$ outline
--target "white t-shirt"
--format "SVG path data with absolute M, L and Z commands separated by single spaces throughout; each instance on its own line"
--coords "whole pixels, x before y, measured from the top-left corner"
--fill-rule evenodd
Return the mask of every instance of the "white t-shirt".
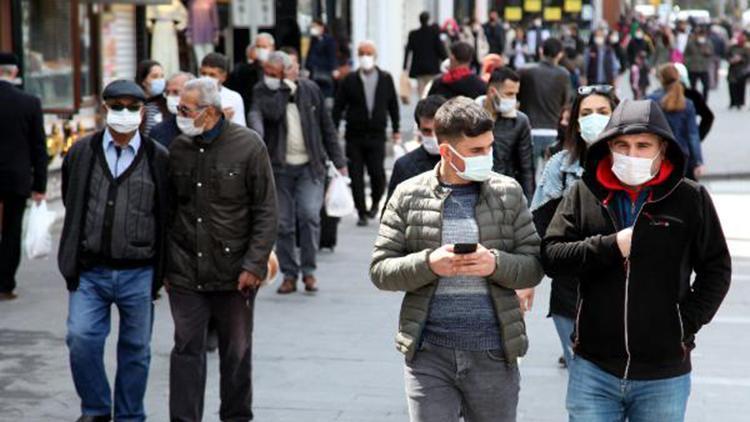
M 247 126 L 246 121 L 246 117 L 243 100 L 240 94 L 226 87 L 222 86 L 219 92 L 221 97 L 222 108 L 233 108 L 234 114 L 231 120 L 232 122 L 243 126 Z

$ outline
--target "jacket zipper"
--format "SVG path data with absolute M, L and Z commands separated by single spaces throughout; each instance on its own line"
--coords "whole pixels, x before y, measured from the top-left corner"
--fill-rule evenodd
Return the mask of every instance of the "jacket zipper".
M 632 356 L 631 355 L 629 346 L 628 323 L 629 286 L 630 280 L 631 265 L 630 256 L 632 255 L 633 245 L 635 239 L 634 235 L 636 226 L 640 216 L 644 208 L 647 203 L 657 203 L 671 194 L 680 184 L 679 181 L 669 192 L 657 200 L 651 201 L 644 201 L 639 210 L 632 224 L 633 233 L 631 236 L 631 252 L 624 262 L 626 274 L 625 285 L 624 310 L 624 331 L 625 349 L 627 357 L 626 364 L 623 376 L 624 381 L 628 379 Z M 617 231 L 617 226 L 616 221 L 608 207 L 605 206 L 607 213 L 612 221 L 614 227 Z M 631 206 L 631 213 L 636 210 L 634 202 Z
M 686 347 L 684 341 L 684 335 L 685 337 L 683 321 L 681 314 L 680 304 L 678 303 L 677 302 L 676 307 L 677 315 L 680 328 L 680 346 L 683 352 L 683 361 L 685 360 L 687 356 L 687 352 Z
M 419 338 L 417 343 L 415 347 L 419 347 L 423 340 L 424 329 L 426 325 L 432 303 L 435 295 L 433 291 L 433 293 L 429 300 L 427 310 L 427 315 L 421 324 L 419 332 Z M 440 230 L 441 244 L 442 242 L 443 220 L 445 201 L 447 198 L 447 196 L 442 198 L 440 209 L 440 221 L 441 226 Z M 428 266 L 429 264 L 429 254 L 428 256 Z M 439 283 L 439 277 L 438 280 Z
M 578 302 L 575 323 L 575 337 L 573 346 L 574 352 L 579 344 L 580 340 L 580 329 L 579 327 L 580 317 L 582 310 L 583 300 L 580 293 L 580 282 L 577 287 Z

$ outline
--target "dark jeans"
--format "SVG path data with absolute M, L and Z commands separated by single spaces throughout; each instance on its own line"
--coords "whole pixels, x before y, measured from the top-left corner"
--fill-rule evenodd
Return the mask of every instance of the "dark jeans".
M 0 201 L 3 205 L 2 210 L 2 232 L 0 236 L 0 293 L 8 293 L 13 291 L 16 287 L 16 283 L 15 276 L 20 262 L 21 254 L 21 243 L 23 215 L 25 210 L 26 198 L 15 194 L 7 193 L 0 193 Z
M 689 72 L 689 79 L 691 88 L 697 90 L 697 83 L 700 79 L 702 86 L 702 93 L 706 102 L 708 101 L 708 93 L 710 88 L 709 77 L 709 72 Z
M 742 77 L 735 81 L 729 81 L 730 107 L 742 107 L 745 105 L 746 89 L 746 77 Z
M 253 319 L 255 292 L 246 299 L 240 292 L 234 291 L 202 293 L 172 286 L 168 291 L 175 330 L 174 338 L 175 344 L 171 354 L 170 367 L 170 419 L 174 422 L 197 422 L 202 421 L 206 378 L 206 349 L 208 320 L 213 319 L 217 330 L 220 362 L 220 404 L 219 416 L 222 421 L 243 422 L 252 420 L 252 396 L 251 367 Z
M 313 275 L 316 268 L 316 255 L 320 234 L 320 212 L 324 197 L 324 181 L 313 174 L 309 164 L 274 168 L 277 197 L 279 208 L 279 216 L 278 237 L 276 250 L 278 257 L 281 271 L 285 277 L 297 279 L 300 273 L 304 276 Z M 296 232 L 299 228 L 300 260 L 297 259 L 295 251 Z
M 386 177 L 384 167 L 386 138 L 384 133 L 373 133 L 369 134 L 346 136 L 346 154 L 349 161 L 348 169 L 351 180 L 352 191 L 356 209 L 361 215 L 367 212 L 365 197 L 364 171 L 366 167 L 370 180 L 372 205 L 371 209 L 378 209 L 380 201 L 385 191 L 386 183 Z
M 120 320 L 117 348 L 117 369 L 115 382 L 114 409 L 115 420 L 145 421 L 144 400 L 150 363 L 150 343 L 153 321 L 152 289 L 153 267 L 122 270 L 116 270 L 104 267 L 97 267 L 80 274 L 78 289 L 69 294 L 68 332 L 66 337 L 73 380 L 81 402 L 82 415 L 110 415 L 112 411 L 112 398 L 103 358 L 105 342 L 110 330 L 110 309 L 113 304 L 117 306 Z

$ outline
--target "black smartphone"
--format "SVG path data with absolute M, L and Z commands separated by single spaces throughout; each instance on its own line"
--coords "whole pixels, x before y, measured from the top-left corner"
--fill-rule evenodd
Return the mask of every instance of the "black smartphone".
M 454 253 L 457 254 L 466 254 L 473 253 L 475 252 L 477 248 L 477 244 L 475 243 L 456 243 L 454 246 Z

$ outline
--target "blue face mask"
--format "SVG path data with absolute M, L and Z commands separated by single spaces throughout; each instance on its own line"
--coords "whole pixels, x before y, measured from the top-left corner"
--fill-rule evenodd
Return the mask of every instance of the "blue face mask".
M 156 96 L 162 94 L 165 88 L 165 84 L 166 82 L 164 78 L 159 78 L 161 79 L 157 79 L 151 80 L 150 85 L 150 92 L 152 96 Z
M 610 119 L 610 116 L 594 113 L 587 116 L 578 118 L 581 136 L 586 143 L 590 145 L 595 142 L 598 137 L 603 131 Z
M 464 161 L 465 170 L 463 172 L 459 171 L 451 160 L 450 164 L 454 169 L 459 177 L 467 181 L 482 182 L 486 181 L 491 175 L 493 163 L 493 157 L 492 150 L 486 155 L 470 157 L 464 157 L 460 154 L 450 145 L 452 152 Z

